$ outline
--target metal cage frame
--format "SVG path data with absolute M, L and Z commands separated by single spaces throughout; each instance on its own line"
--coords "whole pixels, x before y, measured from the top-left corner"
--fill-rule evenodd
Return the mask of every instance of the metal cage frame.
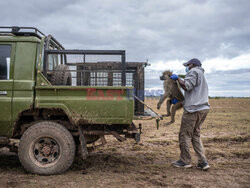
M 125 50 L 69 50 L 64 48 L 62 44 L 55 39 L 51 34 L 47 36 L 35 27 L 25 27 L 11 26 L 13 27 L 0 26 L 0 33 L 3 34 L 18 36 L 33 36 L 41 39 L 45 37 L 44 51 L 43 68 L 43 73 L 46 78 L 48 69 L 47 71 L 48 60 L 49 60 L 48 56 L 52 54 L 60 54 L 64 58 L 64 64 L 71 66 L 72 64 L 67 62 L 67 54 L 74 54 L 83 55 L 84 59 L 82 64 L 78 64 L 77 66 L 89 66 L 93 68 L 92 70 L 105 72 L 105 70 L 121 70 L 121 85 L 126 87 L 126 73 L 133 73 L 133 86 L 135 89 L 134 94 L 144 102 L 144 67 L 150 64 L 146 62 L 126 62 L 126 54 Z M 85 62 L 85 55 L 121 55 L 121 62 L 100 62 L 88 64 L 88 62 Z M 138 115 L 144 114 L 144 108 L 143 104 L 135 100 L 135 114 Z M 108 86 L 112 86 L 111 82 L 112 81 L 108 80 Z M 81 70 L 82 73 L 86 70 Z M 63 62 L 59 63 L 63 64 Z

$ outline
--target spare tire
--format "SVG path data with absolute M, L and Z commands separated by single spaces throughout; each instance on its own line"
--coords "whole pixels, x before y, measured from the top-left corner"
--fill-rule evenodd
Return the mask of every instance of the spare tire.
M 52 73 L 50 81 L 52 85 L 72 85 L 72 78 L 69 67 L 67 65 L 59 64 L 61 65 L 57 65 L 54 69 L 53 73 Z

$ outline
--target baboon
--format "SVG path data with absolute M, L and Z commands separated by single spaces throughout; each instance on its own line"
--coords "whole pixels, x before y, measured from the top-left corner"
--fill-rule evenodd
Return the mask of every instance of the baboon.
M 166 103 L 167 107 L 167 114 L 162 116 L 168 117 L 166 116 L 171 116 L 171 121 L 165 124 L 165 125 L 169 125 L 175 122 L 175 116 L 176 110 L 180 109 L 182 106 L 182 102 L 184 101 L 184 97 L 179 87 L 178 86 L 177 81 L 172 80 L 170 77 L 172 74 L 172 72 L 168 70 L 164 72 L 163 71 L 161 78 L 160 76 L 160 80 L 164 80 L 164 85 L 163 83 L 164 89 L 164 93 L 157 104 L 157 109 L 159 110 L 163 102 L 167 99 Z M 175 98 L 179 101 L 175 104 L 173 104 L 172 105 L 171 100 Z

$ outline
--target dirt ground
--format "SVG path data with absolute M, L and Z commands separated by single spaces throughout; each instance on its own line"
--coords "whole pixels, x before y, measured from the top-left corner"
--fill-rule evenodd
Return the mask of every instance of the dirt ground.
M 43 176 L 28 174 L 21 166 L 17 156 L 13 153 L 8 152 L 6 148 L 0 149 L 0 187 L 250 187 L 250 99 L 211 99 L 210 101 L 212 108 L 202 128 L 202 138 L 208 160 L 211 167 L 210 171 L 203 171 L 199 170 L 194 167 L 190 169 L 181 169 L 172 167 L 171 162 L 178 159 L 179 154 L 178 141 L 178 134 L 181 117 L 183 110 L 179 110 L 176 115 L 176 122 L 169 126 L 163 126 L 164 122 L 170 121 L 168 117 L 161 121 L 159 130 L 156 129 L 156 125 L 154 120 L 140 121 L 136 121 L 135 124 L 142 123 L 143 132 L 140 143 L 136 144 L 134 140 L 128 140 L 124 142 L 119 142 L 111 137 L 107 137 L 108 144 L 91 152 L 90 156 L 84 162 L 79 158 L 76 159 L 72 167 L 65 173 L 61 175 L 51 176 Z M 148 99 L 146 103 L 155 108 L 157 100 Z M 195 166 L 197 159 L 192 148 L 193 165 Z M 159 112 L 165 114 L 165 104 Z

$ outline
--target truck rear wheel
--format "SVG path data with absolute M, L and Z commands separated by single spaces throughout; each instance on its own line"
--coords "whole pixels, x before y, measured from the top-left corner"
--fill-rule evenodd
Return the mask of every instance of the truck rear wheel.
M 21 137 L 18 152 L 19 159 L 24 168 L 29 172 L 38 174 L 45 175 L 59 174 L 67 170 L 72 164 L 74 160 L 75 154 L 75 143 L 73 138 L 70 132 L 66 128 L 61 125 L 57 123 L 46 121 L 36 123 L 36 124 L 27 129 Z

